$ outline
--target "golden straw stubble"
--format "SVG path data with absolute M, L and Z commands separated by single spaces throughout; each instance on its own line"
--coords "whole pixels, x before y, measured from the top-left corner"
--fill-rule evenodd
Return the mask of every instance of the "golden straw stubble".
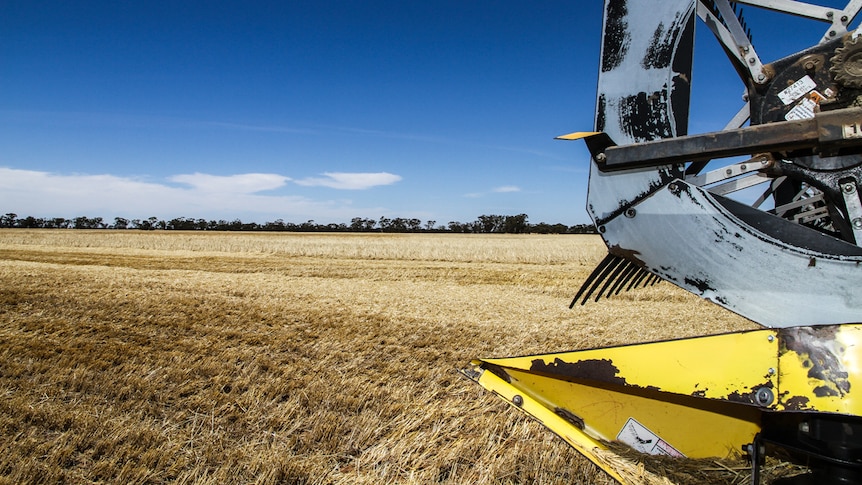
M 568 305 L 577 288 L 606 251 L 599 237 L 574 235 L 434 235 L 155 232 L 0 229 L 0 481 L 11 483 L 62 482 L 329 483 L 613 483 L 608 477 L 544 429 L 456 373 L 474 357 L 530 354 L 754 328 L 751 324 L 666 283 L 569 310 Z

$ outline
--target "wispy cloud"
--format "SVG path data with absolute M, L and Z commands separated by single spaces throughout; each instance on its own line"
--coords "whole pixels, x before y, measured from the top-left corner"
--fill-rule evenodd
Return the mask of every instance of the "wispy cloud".
M 140 218 L 154 216 L 162 218 L 185 217 L 198 217 L 210 219 L 239 218 L 245 221 L 263 222 L 278 219 L 302 221 L 312 219 L 319 221 L 343 222 L 359 214 L 384 214 L 390 212 L 384 207 L 355 207 L 350 199 L 317 199 L 299 195 L 269 194 L 262 192 L 287 186 L 290 177 L 274 174 L 243 174 L 220 176 L 199 173 L 172 176 L 165 182 L 106 174 L 64 174 L 0 167 L 0 208 L 6 212 L 13 212 L 21 216 L 47 217 L 100 216 L 109 220 L 113 217 Z M 351 188 L 356 188 L 360 182 L 346 178 L 339 183 Z M 372 178 L 365 186 L 379 185 L 385 178 Z
M 519 187 L 511 185 L 506 185 L 508 186 L 502 186 L 492 189 L 492 192 L 499 193 L 503 193 L 520 192 L 521 190 Z
M 325 172 L 322 177 L 313 177 L 297 180 L 294 182 L 300 185 L 307 186 L 321 186 L 338 189 L 355 190 L 362 190 L 377 186 L 394 184 L 402 179 L 401 176 L 385 172 L 365 173 Z
M 248 194 L 280 188 L 290 181 L 289 177 L 276 174 L 256 173 L 241 174 L 226 176 L 220 176 L 201 173 L 175 175 L 169 178 L 170 181 L 186 184 L 197 190 L 205 192 L 232 193 L 244 193 Z
M 490 194 L 499 193 L 514 193 L 521 192 L 521 188 L 517 186 L 513 185 L 506 185 L 493 188 L 487 191 L 481 192 L 474 192 L 465 194 L 464 197 L 471 198 L 480 198 Z

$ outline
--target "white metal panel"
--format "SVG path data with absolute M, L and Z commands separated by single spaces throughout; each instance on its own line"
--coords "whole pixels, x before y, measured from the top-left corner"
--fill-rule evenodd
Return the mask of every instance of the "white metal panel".
M 673 66 L 679 44 L 688 29 L 693 28 L 694 0 L 669 0 L 660 2 L 631 1 L 625 2 L 606 2 L 603 23 L 602 64 L 599 74 L 597 102 L 596 130 L 605 132 L 619 145 L 634 143 L 656 138 L 681 135 L 676 127 L 687 123 L 687 110 L 679 110 L 679 116 L 686 118 L 677 120 L 671 99 L 675 86 L 682 79 L 685 85 L 677 88 L 686 90 L 675 94 L 683 97 L 687 106 L 690 62 L 685 73 L 674 72 Z M 669 179 L 670 167 L 649 168 L 603 174 L 592 161 L 589 184 L 588 211 L 596 222 L 616 215 L 621 207 L 643 196 Z M 671 62 L 648 62 L 658 53 L 670 56 Z M 632 107 L 633 100 L 638 96 L 647 100 L 648 106 Z M 681 55 L 691 57 L 691 45 L 686 45 Z
M 678 180 L 635 206 L 629 217 L 622 217 L 606 223 L 603 235 L 612 252 L 624 254 L 643 263 L 647 269 L 694 293 L 765 326 L 772 327 L 860 322 L 862 316 L 862 256 L 838 256 L 795 247 L 757 231 L 734 216 L 702 189 Z

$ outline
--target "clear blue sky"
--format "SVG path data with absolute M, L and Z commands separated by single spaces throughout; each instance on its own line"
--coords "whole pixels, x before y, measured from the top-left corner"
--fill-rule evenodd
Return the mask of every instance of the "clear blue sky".
M 348 223 L 353 218 L 405 217 L 426 220 L 468 222 L 483 214 L 528 214 L 531 223 L 589 223 L 585 209 L 588 157 L 580 143 L 555 141 L 553 136 L 592 128 L 600 38 L 601 1 L 240 1 L 28 1 L 0 3 L 0 212 L 39 217 L 170 218 L 186 217 L 264 222 L 279 219 L 291 222 Z M 742 86 L 703 25 L 699 23 L 691 132 L 718 130 L 741 105 Z M 777 29 L 755 30 L 754 41 L 765 62 L 817 41 L 827 25 L 809 22 L 810 27 L 772 38 Z

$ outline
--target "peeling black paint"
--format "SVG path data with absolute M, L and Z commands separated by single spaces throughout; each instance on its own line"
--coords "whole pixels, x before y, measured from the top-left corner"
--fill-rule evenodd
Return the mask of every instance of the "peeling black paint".
M 691 25 L 693 18 L 690 12 L 678 12 L 669 27 L 665 28 L 664 22 L 659 24 L 653 34 L 652 40 L 642 61 L 642 66 L 646 69 L 654 68 L 657 69 L 664 69 L 668 67 L 674 59 L 675 48 L 678 44 L 682 49 L 686 47 L 687 36 L 691 34 Z M 687 69 L 681 69 L 676 72 L 690 72 L 690 61 L 687 66 L 680 66 Z
M 713 231 L 714 237 L 715 235 L 714 243 L 725 243 L 729 245 L 738 252 L 744 252 L 744 246 L 732 240 L 730 232 L 726 226 L 722 223 L 717 225 L 719 229 Z M 734 235 L 739 239 L 739 234 L 737 233 Z
M 672 59 L 674 43 L 672 38 L 677 34 L 672 28 L 665 30 L 664 22 L 659 24 L 654 32 L 652 40 L 641 63 L 642 67 L 646 69 L 654 68 L 661 69 L 668 67 Z
M 605 132 L 606 122 L 605 114 L 606 110 L 606 98 L 604 94 L 600 94 L 598 97 L 597 104 L 596 116 L 595 125 L 595 131 L 600 132 Z
M 637 142 L 650 141 L 662 138 L 668 138 L 674 136 L 668 113 L 668 107 L 667 90 L 648 93 L 642 92 L 619 99 L 618 106 L 619 126 L 623 127 L 631 138 Z
M 531 371 L 557 375 L 561 375 L 573 378 L 584 379 L 605 382 L 620 385 L 627 385 L 625 378 L 618 376 L 619 370 L 610 359 L 590 359 L 569 363 L 556 358 L 553 363 L 548 364 L 542 359 L 536 359 L 532 361 Z
M 684 194 L 688 197 L 690 202 L 695 206 L 699 207 L 704 208 L 704 206 L 692 193 L 692 188 L 685 184 L 681 184 L 679 192 L 680 192 L 680 195 Z M 720 219 L 714 218 L 715 223 L 720 226 L 725 227 L 723 223 Z
M 837 397 L 842 397 L 848 394 L 851 386 L 848 373 L 843 364 L 843 355 L 846 349 L 837 342 L 836 338 L 839 326 L 830 325 L 813 327 L 795 327 L 783 329 L 779 332 L 780 343 L 779 352 L 781 356 L 790 351 L 795 352 L 801 360 L 802 366 L 808 369 L 807 377 L 817 383 L 812 390 L 815 396 L 820 397 L 832 396 Z
M 601 67 L 602 72 L 607 72 L 612 70 L 620 65 L 627 54 L 631 43 L 631 37 L 628 31 L 628 25 L 626 18 L 628 13 L 626 0 L 609 0 L 606 5 L 606 16 L 604 38 Z
M 687 285 L 695 287 L 702 293 L 703 293 L 709 290 L 714 290 L 709 281 L 690 277 L 685 277 L 684 281 Z
M 786 410 L 791 411 L 798 411 L 805 410 L 809 408 L 809 398 L 802 396 L 794 396 L 787 399 L 783 399 L 784 406 Z
M 726 400 L 746 404 L 756 404 L 757 402 L 755 397 L 757 390 L 764 387 L 772 389 L 775 387 L 770 379 L 761 384 L 755 385 L 748 388 L 751 392 L 745 392 L 735 391 L 727 395 Z

